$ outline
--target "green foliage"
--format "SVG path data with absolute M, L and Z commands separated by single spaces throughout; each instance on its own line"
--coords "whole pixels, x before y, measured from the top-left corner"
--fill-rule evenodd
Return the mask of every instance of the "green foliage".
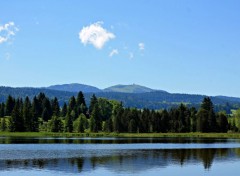
M 61 110 L 61 116 L 64 117 L 67 115 L 67 104 L 65 102 Z
M 93 109 L 91 114 L 90 117 L 90 131 L 93 132 L 97 132 L 102 130 L 102 123 L 100 111 L 99 107 L 97 102 L 96 102 Z
M 137 125 L 135 119 L 131 119 L 128 126 L 128 131 L 131 133 L 136 133 L 137 131 Z
M 73 118 L 71 114 L 67 114 L 65 121 L 65 132 L 73 132 Z
M 68 113 L 71 113 L 74 109 L 75 111 L 76 105 L 76 100 L 74 96 L 73 96 L 69 99 L 68 108 Z
M 48 128 L 50 131 L 51 132 L 62 132 L 63 130 L 63 123 L 59 117 L 55 116 L 51 117 L 53 118 L 48 122 Z
M 5 104 L 4 103 L 0 103 L 0 117 L 4 117 L 5 115 Z
M 12 112 L 15 105 L 15 101 L 13 97 L 9 95 L 6 102 L 6 107 L 5 111 L 6 115 L 5 113 L 6 116 L 10 116 Z
M 9 128 L 11 132 L 21 132 L 25 131 L 24 126 L 24 122 L 23 118 L 21 114 L 20 105 L 20 101 L 18 100 L 15 105 L 12 111 L 11 118 L 10 116 L 9 123 Z
M 83 93 L 80 91 L 77 96 L 76 106 L 77 110 L 77 115 L 80 115 L 82 113 L 86 115 L 87 113 L 87 107 Z
M 0 122 L 1 122 L 0 125 L 0 130 L 3 131 L 7 131 L 7 125 L 6 118 L 2 118 Z
M 58 116 L 59 118 L 60 114 L 60 108 L 59 103 L 57 98 L 55 97 L 52 101 L 52 106 L 51 104 L 52 108 L 53 116 Z
M 197 131 L 204 132 L 215 132 L 217 131 L 217 127 L 216 116 L 214 110 L 213 104 L 210 98 L 208 97 L 206 97 L 204 98 L 198 113 L 197 116 Z
M 178 107 L 178 106 L 182 101 L 189 107 L 193 106 L 198 109 L 204 97 L 204 96 L 200 95 L 178 94 L 172 94 L 167 92 L 161 91 L 154 91 L 156 92 L 136 93 L 130 93 L 108 92 L 97 92 L 94 94 L 98 97 L 102 97 L 111 100 L 115 100 L 123 103 L 125 107 L 135 107 L 139 109 L 143 109 L 145 108 L 157 110 L 164 109 L 168 110 L 172 108 Z M 4 87 L 0 87 L 0 102 L 6 102 L 9 95 L 15 98 L 20 97 L 24 98 L 28 95 L 31 100 L 35 97 L 34 96 L 42 92 L 46 95 L 51 99 L 57 97 L 60 105 L 62 106 L 66 102 L 73 96 L 77 96 L 77 92 L 72 92 L 52 90 L 47 89 L 33 88 L 18 88 Z M 238 98 L 218 96 L 216 97 L 210 97 L 213 103 L 215 108 L 214 110 L 217 112 L 224 110 L 229 114 L 231 109 L 236 109 L 240 108 L 240 99 Z M 90 98 L 92 97 L 92 93 L 86 93 L 84 94 L 87 106 L 89 106 Z M 40 101 L 44 101 L 41 97 Z M 39 118 L 42 114 L 38 114 Z M 42 111 L 44 109 L 39 109 Z M 49 115 L 52 116 L 52 114 Z
M 78 118 L 74 121 L 74 131 L 83 133 L 85 130 L 86 129 L 88 128 L 88 121 L 86 117 L 83 113 L 81 113 Z
M 184 104 L 179 104 L 179 106 L 175 108 L 160 110 L 156 111 L 145 108 L 144 109 L 130 108 L 124 108 L 121 102 L 110 100 L 103 98 L 98 98 L 94 95 L 92 96 L 90 104 L 89 111 L 87 111 L 84 95 L 80 92 L 77 98 L 71 97 L 67 106 L 66 102 L 64 106 L 61 110 L 61 115 L 64 116 L 60 118 L 60 109 L 57 97 L 50 99 L 42 93 L 34 97 L 32 101 L 27 96 L 23 102 L 21 98 L 15 99 L 10 96 L 7 105 L 9 110 L 13 102 L 14 106 L 8 121 L 1 120 L 1 130 L 6 130 L 8 129 L 13 132 L 22 132 L 27 131 L 31 132 L 42 131 L 60 132 L 64 131 L 69 133 L 74 132 L 92 132 L 97 133 L 102 131 L 107 132 L 128 133 L 126 132 L 137 133 L 149 133 L 160 132 L 164 133 L 169 132 L 177 133 L 196 132 L 227 132 L 228 130 L 237 131 L 237 127 L 240 120 L 240 110 L 235 113 L 233 117 L 234 120 L 229 120 L 227 115 L 223 112 L 219 113 L 215 113 L 213 103 L 209 97 L 204 98 L 200 108 L 198 111 L 194 108 L 188 108 L 188 106 Z M 0 106 L 0 110 L 7 107 L 3 102 Z
M 91 114 L 95 106 L 95 104 L 99 103 L 98 102 L 97 97 L 96 98 L 95 94 L 93 94 L 90 101 L 89 110 L 89 114 Z
M 227 116 L 225 112 L 219 112 L 217 115 L 217 117 L 218 129 L 219 127 L 218 131 L 221 132 L 227 132 L 228 130 L 229 124 L 228 123 Z

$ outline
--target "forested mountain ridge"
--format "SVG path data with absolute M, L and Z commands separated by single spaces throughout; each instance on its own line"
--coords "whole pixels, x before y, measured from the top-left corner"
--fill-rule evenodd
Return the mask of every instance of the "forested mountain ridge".
M 203 95 L 194 95 L 186 94 L 170 93 L 162 91 L 152 91 L 154 92 L 138 93 L 131 93 L 109 92 L 101 92 L 85 93 L 86 104 L 89 104 L 91 95 L 94 93 L 99 97 L 121 101 L 125 107 L 135 107 L 140 109 L 144 108 L 155 109 L 163 109 L 161 108 L 167 109 L 178 106 L 181 103 L 191 106 L 199 107 L 202 100 L 205 96 Z M 45 93 L 48 97 L 52 98 L 57 97 L 61 107 L 65 101 L 66 103 L 71 96 L 76 96 L 78 92 L 70 92 L 64 91 L 52 90 L 41 88 L 20 88 L 4 87 L 0 87 L 0 102 L 5 102 L 9 94 L 10 96 L 17 97 L 24 97 L 29 96 L 30 99 L 41 92 Z M 220 110 L 224 110 L 228 112 L 232 109 L 236 109 L 240 107 L 240 98 L 232 97 L 218 96 L 216 97 L 211 97 L 217 111 Z
M 156 90 L 143 86 L 135 84 L 129 85 L 119 85 L 121 84 L 113 86 L 112 86 L 104 89 L 105 92 L 114 92 L 129 93 L 144 93 L 156 91 Z
M 70 92 L 77 92 L 81 91 L 87 93 L 92 92 L 96 93 L 97 92 L 101 92 L 102 90 L 96 87 L 88 85 L 75 83 L 71 83 L 73 84 L 66 84 L 58 85 L 54 85 L 47 87 L 45 87 L 46 89 L 53 90 L 65 91 Z
M 96 87 L 88 85 L 75 83 L 73 83 L 71 84 L 53 85 L 48 87 L 44 87 L 47 89 L 54 90 L 66 91 L 71 92 L 77 92 L 81 91 L 85 93 L 89 93 L 106 92 L 111 92 L 130 93 L 145 93 L 149 92 L 158 91 L 145 86 L 137 85 L 138 84 L 124 85 L 119 84 L 117 85 L 111 86 L 107 88 L 103 89 L 100 89 Z M 162 91 L 165 92 L 167 91 Z

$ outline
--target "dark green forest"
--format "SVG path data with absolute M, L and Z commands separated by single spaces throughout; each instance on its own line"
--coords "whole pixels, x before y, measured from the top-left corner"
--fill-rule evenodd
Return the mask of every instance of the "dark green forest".
M 127 132 L 132 133 L 163 133 L 172 132 L 176 133 L 191 132 L 217 132 L 238 131 L 238 129 L 234 123 L 228 123 L 228 115 L 224 112 L 215 112 L 212 100 L 208 97 L 204 97 L 199 109 L 193 107 L 189 107 L 183 104 L 179 104 L 177 107 L 173 107 L 169 109 L 153 110 L 145 108 L 141 109 L 133 108 L 125 108 L 121 102 L 104 98 L 98 98 L 93 94 L 88 105 L 87 106 L 83 92 L 79 92 L 76 97 L 72 96 L 68 101 L 61 106 L 60 107 L 58 97 L 50 98 L 43 93 L 41 93 L 31 99 L 27 95 L 24 99 L 20 98 L 15 98 L 10 95 L 8 96 L 6 101 L 0 104 L 0 118 L 1 116 L 0 127 L 0 131 L 23 132 L 36 132 L 40 131 L 59 132 L 116 132 L 123 133 Z
M 84 93 L 85 99 L 87 106 L 89 106 L 91 98 L 93 93 L 98 97 L 106 98 L 106 99 L 119 101 L 123 103 L 124 107 L 133 107 L 138 109 L 142 109 L 146 108 L 155 110 L 164 109 L 169 110 L 174 107 L 177 108 L 182 102 L 188 107 L 194 107 L 199 110 L 202 101 L 205 96 L 203 95 L 178 94 L 170 93 L 163 91 L 152 91 L 154 92 L 138 93 L 131 93 L 109 92 L 102 92 Z M 20 88 L 4 87 L 0 87 L 0 102 L 6 102 L 8 95 L 10 95 L 15 98 L 20 97 L 24 99 L 27 95 L 31 99 L 32 99 L 41 92 L 43 93 L 51 99 L 57 97 L 60 106 L 63 107 L 64 103 L 68 103 L 69 99 L 73 96 L 77 96 L 78 92 L 73 92 L 54 90 L 47 89 L 41 88 Z M 214 105 L 215 112 L 225 111 L 227 114 L 231 114 L 231 110 L 240 108 L 240 98 L 229 97 L 219 96 L 210 97 Z

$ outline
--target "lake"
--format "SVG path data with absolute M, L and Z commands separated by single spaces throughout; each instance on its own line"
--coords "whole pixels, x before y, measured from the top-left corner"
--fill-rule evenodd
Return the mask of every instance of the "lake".
M 207 175 L 211 176 L 238 175 L 240 163 L 240 139 L 220 139 L 198 138 L 56 138 L 46 137 L 36 138 L 0 137 L 0 175 L 15 176 L 23 175 L 46 176 L 51 176 L 62 175 L 66 176 L 79 175 L 85 176 L 92 175 L 104 176 L 119 175 L 169 175 L 174 176 L 185 175 L 183 176 L 191 175 L 198 176 Z

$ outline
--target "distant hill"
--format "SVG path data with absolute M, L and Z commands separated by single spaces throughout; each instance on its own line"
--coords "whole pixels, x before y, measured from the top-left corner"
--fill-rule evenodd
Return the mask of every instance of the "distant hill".
M 156 91 L 157 90 L 154 90 L 150 88 L 144 86 L 136 85 L 138 84 L 133 84 L 131 85 L 117 85 L 109 87 L 104 89 L 105 92 L 114 92 L 129 93 L 144 93 Z
M 55 90 L 62 91 L 73 92 L 77 92 L 81 91 L 85 93 L 90 93 L 95 92 L 93 93 L 99 92 L 103 91 L 102 90 L 96 87 L 82 84 L 74 83 L 70 84 L 66 84 L 58 85 L 54 85 L 47 87 L 46 88 L 46 89 Z
M 232 97 L 222 96 L 216 96 L 217 98 L 229 101 L 230 102 L 240 102 L 240 98 L 236 97 Z
M 193 106 L 197 108 L 199 107 L 205 95 L 178 94 L 170 93 L 163 91 L 156 91 L 148 88 L 143 90 L 147 91 L 151 91 L 149 92 L 137 93 L 137 91 L 130 90 L 135 93 L 112 92 L 102 91 L 98 88 L 96 92 L 85 92 L 84 94 L 87 104 L 89 104 L 91 96 L 95 93 L 97 97 L 101 97 L 114 100 L 121 101 L 125 107 L 135 107 L 140 109 L 144 108 L 155 109 L 169 109 L 173 107 L 177 106 L 181 103 L 184 103 L 189 106 Z M 4 87 L 0 87 L 0 102 L 5 102 L 9 94 L 15 97 L 20 97 L 24 98 L 28 95 L 31 99 L 37 95 L 41 92 L 45 93 L 49 98 L 57 97 L 61 106 L 63 103 L 68 101 L 71 96 L 77 96 L 78 91 L 71 89 L 73 92 L 65 91 L 67 89 L 63 89 L 64 91 L 56 90 L 52 90 L 48 88 L 20 88 Z M 229 113 L 231 109 L 235 109 L 240 108 L 240 98 L 235 97 L 219 96 L 212 96 L 211 98 L 215 106 L 216 111 L 224 110 Z

